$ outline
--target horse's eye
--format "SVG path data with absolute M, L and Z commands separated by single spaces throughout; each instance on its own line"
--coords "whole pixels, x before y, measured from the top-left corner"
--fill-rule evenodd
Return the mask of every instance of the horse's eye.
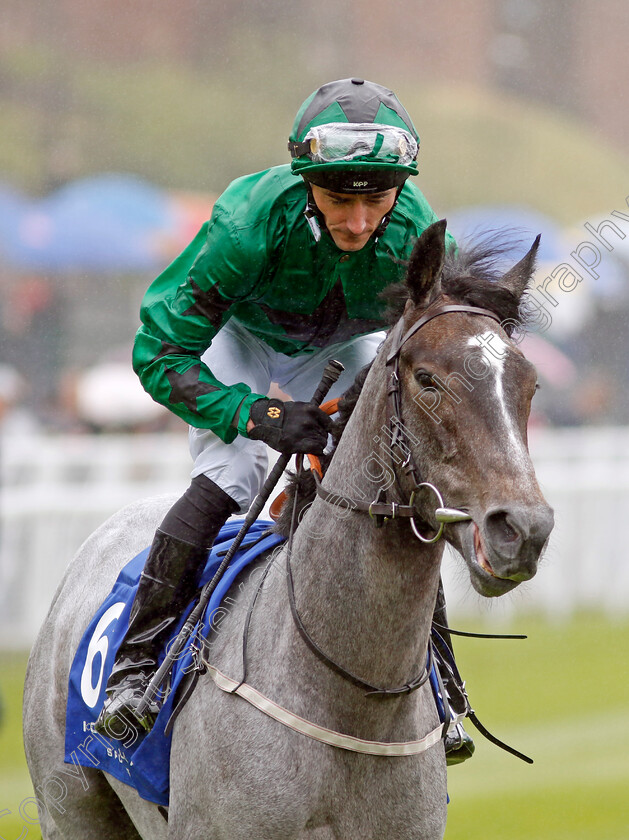
M 435 387 L 435 382 L 431 374 L 427 371 L 423 369 L 418 369 L 420 370 L 415 371 L 414 376 L 416 381 L 422 388 Z
M 539 382 L 536 382 L 535 386 L 535 390 L 536 392 L 540 390 L 542 386 L 541 385 Z

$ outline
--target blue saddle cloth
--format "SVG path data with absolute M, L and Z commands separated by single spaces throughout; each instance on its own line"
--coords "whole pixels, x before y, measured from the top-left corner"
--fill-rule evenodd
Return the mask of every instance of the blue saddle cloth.
M 105 687 L 119 647 L 127 630 L 130 611 L 149 549 L 147 548 L 130 561 L 122 570 L 112 590 L 92 619 L 78 647 L 70 672 L 66 716 L 65 763 L 100 769 L 135 788 L 142 798 L 167 807 L 169 799 L 169 766 L 171 739 L 164 731 L 172 713 L 178 686 L 193 663 L 192 653 L 187 646 L 175 663 L 172 678 L 172 690 L 162 708 L 152 731 L 127 748 L 122 741 L 110 740 L 92 730 L 105 698 Z M 252 526 L 212 594 L 202 625 L 202 633 L 207 636 L 223 599 L 239 572 L 267 551 L 282 542 L 283 538 L 276 534 L 263 535 L 273 525 L 270 521 L 258 520 Z M 210 553 L 201 581 L 201 586 L 212 578 L 242 524 L 238 521 L 223 526 Z M 185 613 L 172 636 L 177 635 L 186 618 Z

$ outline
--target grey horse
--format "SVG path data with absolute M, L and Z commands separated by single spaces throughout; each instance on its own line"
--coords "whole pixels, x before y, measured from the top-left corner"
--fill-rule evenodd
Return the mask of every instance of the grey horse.
M 418 239 L 404 284 L 395 301 L 400 318 L 375 359 L 316 498 L 304 514 L 290 550 L 295 602 L 303 626 L 325 655 L 373 686 L 403 686 L 425 668 L 431 620 L 439 582 L 443 541 L 432 541 L 435 502 L 432 488 L 417 489 L 418 476 L 438 490 L 448 507 L 466 511 L 469 519 L 445 524 L 444 538 L 463 555 L 473 587 L 484 596 L 500 595 L 532 577 L 553 525 L 552 512 L 541 494 L 527 449 L 526 426 L 537 375 L 510 337 L 534 265 L 536 246 L 502 277 L 491 266 L 487 249 L 444 255 L 444 223 L 435 223 Z M 140 798 L 135 790 L 98 770 L 63 764 L 68 673 L 77 645 L 92 615 L 111 588 L 122 566 L 148 543 L 172 499 L 154 499 L 126 507 L 89 537 L 68 568 L 29 659 L 24 702 L 25 747 L 45 840 L 167 840 L 319 840 L 373 838 L 436 840 L 444 835 L 446 819 L 446 761 L 441 739 L 416 754 L 384 756 L 333 746 L 282 723 L 214 681 L 212 672 L 241 680 L 243 623 L 255 591 L 259 591 L 248 630 L 247 684 L 299 719 L 354 739 L 386 745 L 417 742 L 440 727 L 431 687 L 424 681 L 414 692 L 372 697 L 311 651 L 298 631 L 289 603 L 284 549 L 274 557 L 262 587 L 257 576 L 244 574 L 206 654 L 213 671 L 202 676 L 174 725 L 168 811 Z M 376 504 L 383 527 L 374 527 L 363 500 Z

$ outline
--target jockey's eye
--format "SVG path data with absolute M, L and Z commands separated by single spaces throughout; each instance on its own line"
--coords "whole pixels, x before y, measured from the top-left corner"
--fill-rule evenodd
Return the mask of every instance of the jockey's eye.
M 424 369 L 419 369 L 414 372 L 414 376 L 417 383 L 423 388 L 432 387 L 436 387 L 436 384 L 432 376 L 429 372 Z

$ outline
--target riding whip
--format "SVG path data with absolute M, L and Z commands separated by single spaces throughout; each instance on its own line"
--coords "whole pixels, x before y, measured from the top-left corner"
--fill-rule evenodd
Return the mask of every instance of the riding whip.
M 291 454 L 281 454 L 252 504 L 243 521 L 242 526 L 213 577 L 203 588 L 198 601 L 179 633 L 170 646 L 161 665 L 151 680 L 136 710 L 136 716 L 141 719 L 167 676 L 189 637 L 200 620 L 213 592 L 233 557 L 238 550 L 251 525 L 255 522 L 287 467 L 292 456 Z M 339 361 L 333 359 L 329 361 L 325 368 L 320 382 L 310 402 L 314 405 L 320 405 L 345 368 Z

